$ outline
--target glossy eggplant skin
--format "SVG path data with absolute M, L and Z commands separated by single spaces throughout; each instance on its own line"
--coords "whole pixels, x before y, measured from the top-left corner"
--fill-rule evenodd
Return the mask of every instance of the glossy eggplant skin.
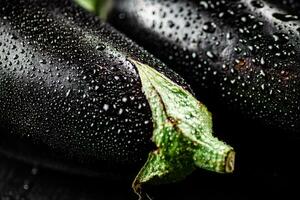
M 280 7 L 266 2 L 256 1 L 225 0 L 217 1 L 171 0 L 130 0 L 126 1 L 116 0 L 114 6 L 109 15 L 108 20 L 112 25 L 133 39 L 167 64 L 171 68 L 184 77 L 196 93 L 211 110 L 235 112 L 257 121 L 269 127 L 278 128 L 283 132 L 294 133 L 291 135 L 298 135 L 300 131 L 300 108 L 299 104 L 300 94 L 300 64 L 299 25 L 299 20 L 293 18 L 285 20 L 280 15 Z
M 288 18 L 300 19 L 300 2 L 296 0 L 278 0 L 274 1 L 270 0 L 266 0 L 270 3 L 272 4 L 276 4 L 274 5 L 277 6 L 281 8 L 282 13 L 285 13 L 283 14 L 288 15 Z M 300 33 L 300 27 L 296 30 Z
M 266 0 L 267 2 L 271 4 L 275 4 L 275 6 L 277 6 L 281 8 L 282 10 L 288 12 L 285 14 L 294 15 L 298 15 L 299 18 L 300 10 L 299 11 L 300 7 L 300 2 L 297 0 L 276 0 L 274 1 L 270 0 Z
M 125 169 L 138 170 L 144 163 L 153 147 L 151 140 L 153 128 L 151 112 L 148 102 L 142 90 L 140 78 L 134 65 L 126 59 L 130 58 L 137 60 L 155 68 L 178 84 L 187 89 L 187 86 L 180 77 L 167 68 L 158 60 L 107 24 L 103 23 L 94 16 L 89 14 L 69 0 L 53 0 L 49 1 L 29 0 L 0 0 L 0 125 L 7 130 L 1 129 L 1 138 L 10 139 L 10 150 L 21 151 L 12 144 L 14 139 L 26 140 L 31 148 L 29 154 L 43 155 L 45 161 L 48 154 L 42 152 L 52 152 L 51 162 L 55 164 L 55 157 L 59 158 L 56 162 L 70 162 L 88 164 L 99 170 L 105 166 L 109 169 L 115 169 L 119 171 Z M 38 159 L 42 156 L 29 155 Z

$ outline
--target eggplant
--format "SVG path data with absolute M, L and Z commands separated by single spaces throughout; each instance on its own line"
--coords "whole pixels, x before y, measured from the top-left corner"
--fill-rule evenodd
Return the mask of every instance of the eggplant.
M 93 170 L 110 169 L 117 173 L 135 175 L 133 187 L 138 194 L 143 183 L 167 183 L 183 179 L 197 167 L 221 173 L 230 173 L 234 170 L 234 149 L 213 136 L 211 115 L 207 108 L 196 99 L 183 79 L 142 48 L 107 24 L 102 22 L 95 16 L 88 13 L 70 0 L 53 0 L 49 1 L 29 0 L 1 0 L 0 7 L 0 119 L 3 150 L 10 153 L 13 157 L 17 157 L 19 152 L 31 151 L 22 155 L 27 156 L 32 153 L 31 159 L 41 165 L 54 166 L 58 169 L 68 165 L 75 169 L 75 165 L 89 167 Z
M 199 98 L 211 109 L 227 113 L 228 118 L 235 113 L 243 117 L 251 123 L 258 123 L 271 129 L 275 129 L 289 136 L 298 137 L 300 132 L 300 81 L 299 77 L 300 71 L 300 45 L 299 18 L 283 11 L 278 3 L 263 1 L 238 0 L 206 1 L 182 0 L 115 0 L 108 16 L 108 22 L 151 52 L 184 78 L 191 86 Z

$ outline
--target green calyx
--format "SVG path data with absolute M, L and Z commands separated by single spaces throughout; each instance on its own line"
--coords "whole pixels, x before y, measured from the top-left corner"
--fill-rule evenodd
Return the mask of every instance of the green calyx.
M 233 148 L 220 141 L 212 135 L 212 118 L 206 107 L 202 104 L 189 92 L 149 66 L 134 60 L 129 59 L 136 67 L 140 76 L 144 93 L 149 103 L 152 113 L 152 117 L 154 128 L 152 140 L 156 144 L 157 149 L 149 154 L 147 161 L 136 177 L 133 184 L 133 189 L 139 194 L 142 185 L 146 183 L 158 184 L 178 181 L 185 177 L 198 167 L 208 170 L 221 173 L 229 173 L 233 172 L 235 155 Z

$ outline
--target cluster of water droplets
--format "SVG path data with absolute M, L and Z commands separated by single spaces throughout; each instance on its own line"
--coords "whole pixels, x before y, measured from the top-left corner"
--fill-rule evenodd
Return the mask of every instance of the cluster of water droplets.
M 255 118 L 259 118 L 267 123 L 291 129 L 299 125 L 299 77 L 299 68 L 300 62 L 299 57 L 300 29 L 299 16 L 293 14 L 274 3 L 256 0 L 248 1 L 241 0 L 231 1 L 226 0 L 212 1 L 185 1 L 173 0 L 168 1 L 156 0 L 152 1 L 148 0 L 138 1 L 133 0 L 116 7 L 114 12 L 124 17 L 111 17 L 110 22 L 143 45 L 182 75 L 192 86 L 200 98 L 209 106 L 214 106 L 218 103 L 221 96 L 223 105 L 226 101 L 230 108 L 241 110 Z M 132 25 L 137 29 L 131 29 Z
M 152 128 L 150 107 L 143 92 L 139 77 L 135 68 L 127 59 L 127 57 L 138 59 L 162 71 L 164 66 L 149 54 L 109 26 L 102 23 L 92 16 L 85 13 L 75 7 L 64 3 L 69 1 L 56 1 L 44 3 L 37 1 L 15 4 L 7 1 L 1 9 L 0 16 L 0 110 L 1 114 L 0 120 L 8 123 L 13 134 L 24 135 L 36 141 L 75 157 L 80 156 L 105 160 L 111 160 L 123 162 L 134 162 L 141 159 L 145 159 L 151 143 Z M 168 70 L 165 70 L 167 76 L 179 77 Z M 182 83 L 182 79 L 177 81 Z

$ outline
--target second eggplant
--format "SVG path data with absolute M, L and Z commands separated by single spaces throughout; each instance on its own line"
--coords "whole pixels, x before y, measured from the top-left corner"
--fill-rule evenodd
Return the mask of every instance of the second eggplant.
M 283 132 L 300 134 L 300 108 L 299 104 L 300 94 L 300 43 L 299 26 L 300 22 L 298 18 L 283 12 L 280 6 L 263 1 L 227 0 L 220 1 L 166 0 L 130 0 L 126 1 L 116 0 L 108 18 L 109 22 L 161 59 L 188 81 L 199 96 L 204 95 L 204 102 L 211 108 L 218 110 L 235 111 L 249 118 L 255 119 L 268 127 L 278 128 Z

